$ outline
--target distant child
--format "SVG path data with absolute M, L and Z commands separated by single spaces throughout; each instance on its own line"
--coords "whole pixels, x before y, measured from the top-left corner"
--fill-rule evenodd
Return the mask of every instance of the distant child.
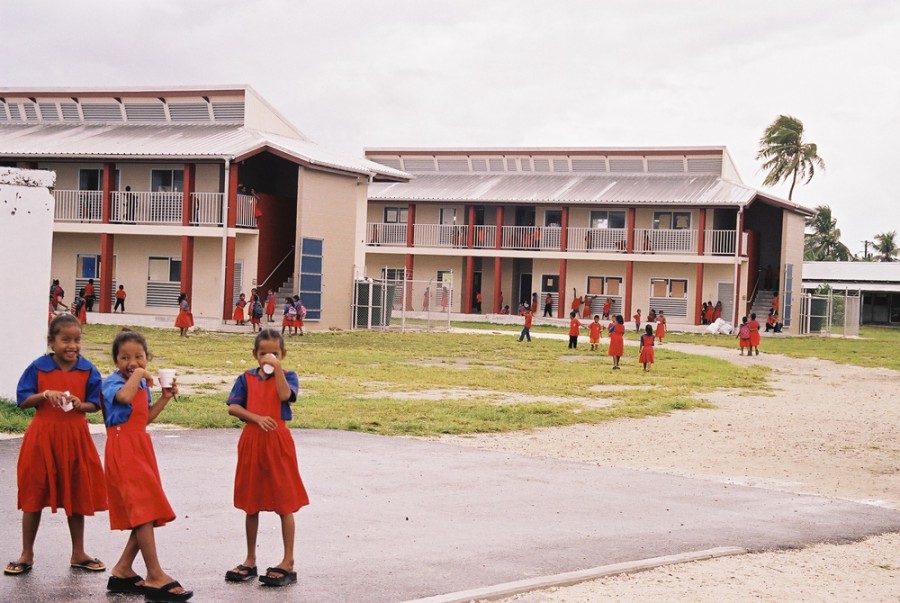
M 640 332 L 641 328 L 641 311 L 639 308 L 633 316 L 633 320 L 635 324 L 635 330 L 636 332 Z
M 96 299 L 96 294 L 94 282 L 94 278 L 90 278 L 85 286 L 84 290 L 85 292 L 84 296 L 86 304 L 86 312 L 93 312 L 93 306 Z
M 531 342 L 530 331 L 533 320 L 533 315 L 528 304 L 520 304 L 521 309 L 520 313 L 524 318 L 524 326 L 520 334 L 518 341 L 521 342 L 526 338 L 529 343 Z
M 584 301 L 582 311 L 582 318 L 589 318 L 592 313 L 592 305 L 595 298 L 587 295 L 584 295 Z
M 608 329 L 610 340 L 608 351 L 608 355 L 613 358 L 613 370 L 620 370 L 620 360 L 624 350 L 624 319 L 621 315 L 617 315 L 613 321 L 609 324 Z
M 740 351 L 740 355 L 744 355 L 744 348 L 750 348 L 751 344 L 751 333 L 747 315 L 742 318 L 742 323 L 738 329 L 737 336 L 739 340 Z M 748 357 L 752 351 L 748 350 Z
M 654 337 L 652 325 L 646 325 L 645 334 L 640 335 L 640 347 L 639 362 L 643 364 L 643 369 L 646 373 L 650 370 L 649 365 L 653 364 L 655 359 L 654 348 Z
M 283 336 L 286 329 L 289 336 L 292 335 L 292 331 L 295 327 L 296 309 L 293 303 L 293 299 L 290 296 L 284 297 L 282 328 L 281 332 Z
M 239 298 L 235 303 L 235 308 L 233 312 L 233 319 L 236 325 L 245 325 L 246 321 L 244 309 L 247 304 L 246 298 L 244 293 L 240 293 Z
M 602 309 L 603 319 L 609 319 L 611 311 L 612 305 L 612 299 L 608 296 L 603 305 Z
M 125 301 L 127 294 L 125 290 L 124 285 L 119 285 L 115 295 L 116 299 L 113 310 L 113 314 L 120 308 L 124 315 L 125 309 Z
M 293 298 L 293 302 L 296 312 L 294 334 L 302 336 L 304 335 L 304 322 L 307 311 L 299 296 L 295 295 Z
M 285 586 L 298 581 L 294 568 L 295 512 L 310 503 L 299 472 L 295 444 L 286 422 L 292 419 L 291 404 L 297 400 L 299 385 L 297 373 L 283 370 L 282 361 L 286 354 L 283 336 L 273 329 L 264 329 L 255 337 L 253 356 L 260 366 L 248 370 L 238 377 L 227 400 L 229 414 L 245 422 L 238 444 L 238 456 L 234 487 L 234 505 L 246 513 L 245 526 L 247 549 L 245 560 L 224 575 L 227 581 L 242 582 L 258 575 L 256 555 L 260 511 L 276 512 L 280 517 L 284 554 L 280 563 L 267 569 L 258 579 L 268 586 Z
M 252 330 L 254 333 L 261 329 L 261 325 L 260 325 L 265 309 L 259 296 L 255 289 L 251 294 L 249 313 Z
M 552 317 L 552 310 L 553 300 L 552 296 L 549 292 L 545 300 L 543 317 Z
M 757 320 L 755 313 L 751 313 L 748 325 L 750 332 L 750 347 L 747 352 L 752 354 L 755 349 L 755 355 L 759 355 L 758 349 L 761 337 L 760 330 L 761 325 Z
M 570 319 L 568 335 L 569 334 L 568 349 L 577 349 L 579 330 L 585 326 L 578 320 L 578 311 L 573 309 L 570 313 Z
M 274 315 L 276 303 L 276 298 L 274 293 L 272 289 L 269 289 L 266 296 L 265 305 L 265 311 L 267 322 L 274 322 Z
M 112 569 L 107 588 L 110 593 L 143 593 L 148 601 L 186 601 L 193 595 L 164 571 L 158 558 L 154 529 L 174 520 L 176 516 L 163 490 L 152 441 L 146 430 L 147 425 L 155 420 L 178 391 L 176 384 L 164 389 L 156 403 L 152 402 L 150 390 L 155 380 L 147 368 L 151 356 L 144 335 L 124 328 L 112 342 L 112 354 L 117 370 L 103 381 L 103 396 L 104 416 L 107 432 L 105 455 L 105 465 L 111 530 L 130 530 L 128 539 L 120 558 Z M 133 564 L 139 551 L 148 571 L 144 579 L 134 571 Z
M 660 310 L 656 318 L 656 337 L 660 343 L 658 344 L 663 344 L 663 339 L 666 333 L 666 319 L 663 310 Z
M 186 293 L 181 292 L 178 298 L 179 312 L 176 318 L 174 326 L 180 329 L 180 337 L 188 337 L 188 330 L 195 325 L 186 294 Z
M 71 312 L 79 321 L 83 325 L 87 324 L 85 289 L 81 288 L 76 295 L 71 305 Z
M 21 375 L 17 388 L 17 407 L 37 409 L 23 437 L 17 464 L 18 508 L 22 510 L 22 551 L 16 560 L 5 565 L 4 574 L 18 576 L 29 572 L 34 562 L 34 545 L 44 507 L 50 507 L 52 514 L 60 507 L 65 511 L 72 544 L 70 566 L 77 569 L 98 572 L 106 570 L 104 563 L 87 554 L 84 548 L 84 517 L 107 509 L 106 487 L 98 453 L 88 429 L 86 414 L 100 409 L 101 377 L 94 365 L 80 354 L 82 327 L 76 317 L 70 314 L 63 314 L 53 318 L 48 331 L 48 342 L 51 352 L 32 362 Z
M 589 326 L 590 351 L 597 351 L 599 348 L 599 344 L 602 334 L 602 326 L 600 322 L 600 314 L 594 314 L 593 321 Z

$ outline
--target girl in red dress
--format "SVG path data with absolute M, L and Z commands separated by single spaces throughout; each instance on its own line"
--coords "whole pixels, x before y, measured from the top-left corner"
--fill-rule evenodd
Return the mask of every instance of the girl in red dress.
M 233 314 L 233 319 L 237 325 L 244 325 L 246 320 L 245 318 L 244 309 L 247 304 L 245 294 L 241 293 L 238 300 L 235 304 L 235 308 Z
M 617 315 L 614 321 L 609 324 L 608 329 L 610 340 L 608 351 L 608 355 L 613 358 L 613 370 L 620 370 L 619 362 L 624 350 L 624 319 L 621 315 Z
M 267 322 L 274 322 L 274 315 L 276 304 L 276 299 L 273 290 L 269 289 L 266 297 L 265 306 L 265 311 Z
M 245 581 L 257 575 L 256 554 L 260 511 L 271 511 L 280 515 L 284 553 L 281 563 L 267 569 L 258 579 L 269 586 L 283 586 L 296 582 L 298 576 L 294 570 L 294 542 L 295 528 L 294 513 L 310 502 L 299 473 L 295 444 L 286 423 L 292 418 L 290 404 L 296 401 L 299 390 L 299 382 L 296 372 L 283 370 L 282 361 L 286 354 L 284 338 L 275 329 L 264 329 L 255 338 L 253 354 L 260 367 L 245 372 L 237 379 L 227 401 L 230 414 L 245 423 L 238 445 L 238 458 L 235 476 L 234 506 L 246 512 L 245 526 L 247 545 L 247 556 L 241 564 L 225 573 L 227 581 Z
M 18 506 L 23 512 L 22 526 L 23 548 L 17 560 L 6 565 L 4 573 L 8 575 L 21 575 L 30 571 L 34 562 L 34 544 L 44 508 L 49 507 L 54 514 L 61 507 L 66 513 L 72 544 L 70 563 L 73 568 L 94 571 L 105 571 L 104 563 L 86 554 L 84 547 L 84 517 L 107 509 L 106 491 L 100 458 L 89 432 L 85 413 L 96 412 L 100 407 L 100 376 L 93 364 L 80 355 L 82 329 L 76 317 L 70 314 L 62 314 L 51 320 L 47 341 L 52 352 L 39 358 L 27 367 L 19 380 L 17 390 L 17 407 L 37 409 L 23 437 L 17 465 Z
M 644 372 L 649 372 L 649 365 L 655 362 L 654 345 L 654 337 L 652 325 L 646 325 L 645 334 L 640 335 L 640 350 L 639 361 L 642 363 Z
M 180 337 L 188 337 L 188 329 L 195 325 L 194 324 L 191 310 L 186 298 L 186 293 L 181 293 L 178 298 L 179 308 L 179 312 L 175 321 L 175 327 L 180 328 Z
M 742 323 L 737 330 L 737 336 L 739 340 L 740 353 L 743 357 L 745 348 L 750 348 L 751 344 L 751 335 L 748 318 L 745 315 L 742 319 Z M 753 352 L 748 349 L 748 356 Z
M 289 296 L 285 297 L 283 309 L 283 316 L 281 334 L 284 335 L 286 329 L 289 336 L 293 335 L 292 330 L 296 328 L 296 309 L 294 305 L 293 299 Z
M 748 322 L 750 333 L 750 346 L 748 353 L 752 354 L 755 349 L 755 355 L 759 355 L 758 348 L 760 341 L 760 323 L 757 321 L 755 313 L 751 313 L 750 319 Z
M 656 337 L 661 345 L 663 343 L 663 339 L 666 333 L 666 319 L 663 310 L 660 310 L 656 318 L 656 322 L 657 326 L 656 331 Z
M 128 539 L 120 558 L 112 569 L 107 588 L 109 592 L 144 593 L 149 601 L 187 601 L 194 593 L 185 589 L 162 569 L 157 552 L 154 529 L 174 520 L 175 516 L 163 490 L 153 445 L 145 426 L 154 421 L 178 391 L 174 381 L 171 387 L 163 389 L 160 398 L 152 404 L 149 388 L 155 383 L 147 368 L 149 353 L 145 338 L 137 332 L 123 329 L 112 342 L 112 354 L 118 370 L 103 381 L 104 418 L 107 430 L 105 466 L 110 512 L 110 522 L 112 530 L 130 530 Z M 146 579 L 141 577 L 132 568 L 138 552 L 142 555 L 147 571 Z
M 600 315 L 596 314 L 593 318 L 593 322 L 589 324 L 590 351 L 596 351 L 599 349 L 599 344 L 602 334 L 602 326 L 600 322 Z

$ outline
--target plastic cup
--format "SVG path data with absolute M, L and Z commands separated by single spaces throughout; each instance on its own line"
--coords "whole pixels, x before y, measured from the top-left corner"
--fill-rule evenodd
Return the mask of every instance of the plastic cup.
M 270 375 L 274 373 L 274 366 L 270 364 L 262 364 L 262 369 L 265 374 Z
M 172 387 L 176 374 L 176 369 L 159 369 L 158 379 L 160 387 L 164 389 Z
M 69 391 L 64 391 L 65 400 L 61 406 L 61 408 L 64 412 L 68 412 L 73 410 L 74 406 L 70 398 L 71 395 Z

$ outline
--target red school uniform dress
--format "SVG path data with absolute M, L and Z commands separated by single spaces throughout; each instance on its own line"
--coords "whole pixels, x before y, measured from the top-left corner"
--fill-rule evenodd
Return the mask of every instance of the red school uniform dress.
M 36 412 L 23 437 L 17 465 L 18 508 L 25 512 L 38 512 L 49 506 L 54 514 L 61 507 L 69 517 L 75 514 L 92 516 L 95 512 L 107 510 L 106 486 L 98 452 L 89 432 L 86 415 L 76 410 L 67 412 L 45 400 L 36 407 Z M 72 369 L 63 371 L 49 354 L 37 359 L 26 368 L 17 385 L 17 405 L 32 395 L 46 390 L 67 391 L 85 402 L 100 405 L 100 375 L 92 363 L 80 356 Z
M 614 322 L 608 326 L 610 341 L 608 352 L 608 356 L 622 356 L 624 351 L 624 326 Z
M 758 347 L 760 342 L 760 324 L 756 319 L 748 321 L 750 332 L 750 346 L 754 347 Z
M 598 344 L 602 335 L 602 325 L 598 322 L 591 322 L 589 326 L 589 333 L 590 343 L 593 345 Z
M 265 308 L 265 314 L 270 316 L 273 315 L 275 311 L 276 301 L 274 294 L 267 294 Z
M 194 326 L 194 322 L 187 299 L 180 302 L 180 307 L 179 312 L 176 318 L 174 326 L 178 328 L 189 328 Z
M 282 327 L 291 327 L 295 326 L 296 318 L 296 310 L 293 304 L 285 303 L 283 307 L 283 311 L 284 313 L 282 323 Z
M 175 515 L 163 490 L 157 462 L 151 438 L 146 430 L 150 400 L 150 392 L 144 381 L 130 404 L 121 403 L 114 398 L 126 381 L 121 372 L 117 371 L 103 380 L 104 417 L 107 429 L 107 437 L 105 451 L 105 467 L 109 505 L 111 530 L 128 530 L 150 522 L 157 528 L 175 520 Z
M 656 320 L 657 327 L 655 336 L 661 340 L 665 336 L 666 332 L 666 320 L 664 316 L 658 316 Z
M 642 334 L 640 338 L 640 348 L 639 363 L 654 363 L 655 358 L 654 349 L 654 335 Z
M 238 444 L 238 455 L 234 491 L 234 506 L 251 515 L 266 510 L 282 515 L 292 513 L 309 504 L 309 499 L 299 472 L 295 443 L 286 424 L 292 417 L 290 403 L 296 401 L 299 390 L 299 379 L 294 371 L 284 371 L 291 393 L 289 400 L 284 402 L 279 399 L 274 376 L 264 379 L 259 368 L 246 371 L 237 379 L 226 403 L 240 405 L 252 413 L 271 417 L 277 422 L 276 430 L 266 432 L 254 423 L 245 423 Z
M 233 314 L 233 320 L 237 322 L 245 322 L 244 308 L 247 302 L 244 300 L 239 299 L 235 304 L 235 308 Z
M 570 337 L 579 335 L 580 328 L 583 324 L 577 318 L 571 318 L 570 321 L 568 334 Z

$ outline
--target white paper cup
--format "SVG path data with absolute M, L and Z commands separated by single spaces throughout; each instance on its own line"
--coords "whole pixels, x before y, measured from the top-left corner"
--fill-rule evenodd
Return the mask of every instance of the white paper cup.
M 274 366 L 270 364 L 262 364 L 262 369 L 265 374 L 270 375 L 274 373 Z
M 60 408 L 65 412 L 69 412 L 73 410 L 74 406 L 70 398 L 71 395 L 69 391 L 65 391 L 64 394 L 65 399 Z
M 159 371 L 158 378 L 159 384 L 161 388 L 168 388 L 172 387 L 176 374 L 176 369 L 160 369 Z

